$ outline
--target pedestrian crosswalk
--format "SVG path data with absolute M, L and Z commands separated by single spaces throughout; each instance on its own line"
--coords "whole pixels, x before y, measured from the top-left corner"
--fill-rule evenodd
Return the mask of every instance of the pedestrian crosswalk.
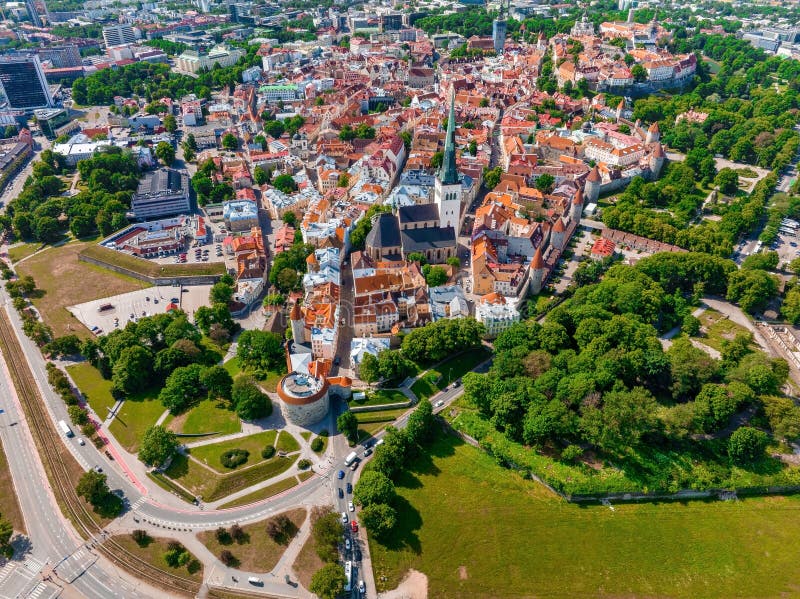
M 131 507 L 132 510 L 135 510 L 139 508 L 142 504 L 146 502 L 147 498 L 146 496 L 142 496 L 134 502 Z
M 37 573 L 41 571 L 45 564 L 36 558 L 30 556 L 26 558 L 24 563 L 24 567 L 29 571 L 33 573 Z
M 43 596 L 46 597 L 52 595 L 52 590 L 43 582 L 41 582 L 27 595 L 27 599 L 38 599 Z
M 0 571 L 0 588 L 4 587 L 3 586 L 3 582 L 9 577 L 16 567 L 16 564 L 12 562 L 8 562 Z

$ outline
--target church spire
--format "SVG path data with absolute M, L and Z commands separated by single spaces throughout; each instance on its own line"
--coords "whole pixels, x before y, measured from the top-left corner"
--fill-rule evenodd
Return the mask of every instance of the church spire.
M 455 144 L 455 136 L 454 132 L 455 124 L 455 110 L 454 105 L 455 93 L 455 89 L 453 89 L 450 106 L 448 120 L 443 158 L 439 177 L 442 184 L 447 185 L 458 183 L 458 175 L 456 167 Z

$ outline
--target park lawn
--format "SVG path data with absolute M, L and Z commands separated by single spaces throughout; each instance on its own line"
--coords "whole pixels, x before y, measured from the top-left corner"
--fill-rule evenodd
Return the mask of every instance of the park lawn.
M 279 433 L 275 446 L 277 450 L 289 453 L 295 452 L 300 450 L 300 443 L 288 432 L 284 430 Z
M 247 505 L 269 498 L 295 486 L 300 482 L 297 477 L 291 477 L 281 480 L 273 484 L 221 505 L 219 509 L 232 508 Z M 305 472 L 300 474 L 306 474 Z
M 286 458 L 275 457 L 248 468 L 240 469 L 225 475 L 218 474 L 191 458 L 182 454 L 177 454 L 173 459 L 169 467 L 165 470 L 165 474 L 180 484 L 196 496 L 200 496 L 205 502 L 212 502 L 279 475 L 289 469 L 297 459 L 297 455 Z
M 401 408 L 399 409 L 387 410 L 372 412 L 363 412 L 355 414 L 359 424 L 359 438 L 363 438 L 371 436 L 393 422 L 397 418 L 406 412 L 408 408 Z
M 189 449 L 189 454 L 198 461 L 203 463 L 222 474 L 226 474 L 234 470 L 240 470 L 258 463 L 264 460 L 261 455 L 262 450 L 269 445 L 274 446 L 277 434 L 276 430 L 268 430 L 254 434 L 216 443 L 198 446 Z M 243 464 L 233 469 L 228 469 L 221 464 L 220 458 L 223 453 L 234 449 L 243 449 L 249 452 L 248 460 Z
M 267 373 L 267 377 L 263 379 L 255 377 L 254 373 L 249 368 L 243 368 L 238 358 L 234 357 L 223 364 L 223 366 L 234 379 L 239 374 L 248 374 L 253 375 L 264 390 L 272 393 L 276 393 L 278 383 L 285 374 L 271 371 Z
M 0 515 L 11 523 L 14 530 L 24 534 L 27 532 L 23 516 L 19 506 L 6 456 L 3 449 L 2 444 L 0 444 Z
M 295 559 L 292 568 L 300 583 L 307 589 L 309 588 L 313 574 L 325 566 L 325 562 L 320 558 L 316 550 L 316 542 L 313 534 L 310 534 Z M 320 516 L 325 514 L 325 509 L 321 508 L 314 508 L 311 515 L 312 525 Z
M 116 401 L 111 393 L 112 381 L 103 378 L 99 371 L 87 361 L 66 367 L 69 375 L 90 406 L 102 421 L 106 419 L 111 408 L 115 405 Z
M 225 267 L 223 263 L 216 262 L 206 263 L 171 264 L 161 264 L 157 262 L 141 258 L 103 247 L 95 243 L 87 243 L 82 247 L 80 253 L 88 257 L 105 262 L 111 265 L 121 267 L 148 277 L 166 277 L 212 275 L 221 275 L 225 273 Z
M 732 321 L 716 310 L 708 309 L 701 314 L 699 318 L 701 325 L 705 328 L 705 332 L 698 337 L 702 342 L 718 351 L 722 351 L 724 341 L 730 341 L 739 333 L 747 334 L 750 332 L 746 328 Z
M 304 431 L 300 433 L 301 436 L 304 440 L 309 441 L 311 437 L 312 433 L 309 431 Z
M 52 327 L 56 336 L 75 334 L 82 338 L 88 338 L 92 334 L 65 307 L 148 287 L 147 283 L 77 260 L 80 251 L 93 244 L 88 242 L 71 242 L 58 247 L 50 247 L 36 254 L 18 265 L 17 270 L 18 274 L 32 276 L 42 296 L 33 298 L 33 302 L 47 324 Z
M 446 359 L 430 369 L 413 384 L 411 390 L 420 400 L 428 399 L 471 370 L 489 358 L 489 351 L 482 347 L 475 350 L 471 350 Z
M 31 255 L 41 248 L 43 244 L 37 242 L 35 243 L 22 243 L 9 248 L 8 254 L 13 264 Z
M 362 401 L 352 400 L 351 405 L 356 406 L 372 406 L 396 403 L 408 403 L 409 401 L 407 396 L 397 389 L 379 389 L 381 390 L 370 391 L 366 392 L 366 398 Z
M 224 401 L 206 399 L 195 405 L 183 414 L 170 419 L 168 428 L 179 434 L 192 435 L 208 435 L 208 436 L 233 434 L 241 431 L 241 423 L 235 412 L 228 407 L 228 403 Z
M 171 539 L 159 537 L 151 537 L 150 542 L 144 547 L 139 546 L 129 534 L 118 534 L 111 538 L 130 552 L 147 562 L 162 570 L 183 578 L 197 582 L 203 582 L 203 565 L 190 551 L 191 558 L 186 566 L 175 568 L 170 567 L 164 560 L 163 556 Z
M 370 538 L 370 549 L 379 590 L 394 588 L 410 567 L 428 575 L 430 597 L 515 597 L 526 596 L 571 597 L 605 596 L 690 597 L 759 597 L 796 595 L 799 591 L 800 565 L 788 549 L 800 532 L 800 497 L 774 497 L 725 502 L 650 503 L 615 506 L 614 512 L 605 506 L 580 506 L 566 503 L 541 486 L 497 465 L 491 457 L 451 436 L 440 436 L 428 453 L 398 478 L 398 525 L 388 546 Z
M 136 453 L 142 437 L 147 429 L 156 423 L 165 410 L 164 406 L 157 398 L 156 390 L 150 390 L 135 396 L 129 396 L 125 401 L 108 428 L 120 444 L 129 452 Z
M 285 543 L 279 544 L 272 540 L 266 532 L 266 527 L 269 521 L 275 518 L 274 516 L 268 520 L 246 525 L 241 527 L 246 536 L 244 542 L 233 541 L 222 545 L 217 539 L 214 530 L 203 531 L 196 536 L 216 557 L 225 549 L 231 552 L 238 562 L 237 568 L 247 572 L 264 573 L 270 572 L 274 568 L 306 518 L 306 508 L 296 508 L 283 513 L 294 524 L 294 533 L 289 536 Z

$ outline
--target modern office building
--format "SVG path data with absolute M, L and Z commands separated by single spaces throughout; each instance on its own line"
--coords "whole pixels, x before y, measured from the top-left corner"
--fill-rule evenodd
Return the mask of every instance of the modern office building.
M 42 27 L 43 24 L 40 15 L 36 6 L 34 0 L 25 0 L 25 5 L 34 26 L 38 27 Z
M 42 131 L 48 139 L 54 139 L 65 133 L 72 131 L 79 128 L 78 123 L 72 120 L 67 110 L 63 108 L 57 108 L 53 109 L 38 109 L 33 112 Z
M 224 45 L 219 45 L 212 48 L 206 55 L 193 50 L 187 50 L 175 59 L 175 70 L 186 73 L 196 74 L 203 69 L 213 69 L 216 64 L 223 68 L 235 65 L 242 56 L 244 56 L 244 52 L 237 48 L 229 48 Z
M 188 175 L 177 170 L 163 168 L 155 171 L 146 173 L 132 199 L 131 208 L 137 219 L 144 220 L 166 216 L 188 213 L 190 209 L 189 188 Z
M 115 24 L 117 25 L 108 26 L 103 28 L 103 37 L 106 47 L 110 47 L 133 43 L 136 41 L 136 35 L 133 28 L 130 24 Z
M 17 54 L 0 56 L 0 86 L 5 97 L 8 108 L 25 110 L 52 107 L 53 101 L 39 57 L 35 55 Z

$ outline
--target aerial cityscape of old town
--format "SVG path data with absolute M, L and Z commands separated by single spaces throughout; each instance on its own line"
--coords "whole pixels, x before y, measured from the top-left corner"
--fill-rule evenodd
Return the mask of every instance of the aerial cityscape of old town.
M 0 599 L 320 598 L 383 599 L 564 597 L 770 598 L 800 596 L 800 566 L 793 551 L 800 528 L 800 94 L 800 4 L 787 0 L 596 0 L 561 4 L 544 0 L 169 0 L 21 0 L 0 5 Z

